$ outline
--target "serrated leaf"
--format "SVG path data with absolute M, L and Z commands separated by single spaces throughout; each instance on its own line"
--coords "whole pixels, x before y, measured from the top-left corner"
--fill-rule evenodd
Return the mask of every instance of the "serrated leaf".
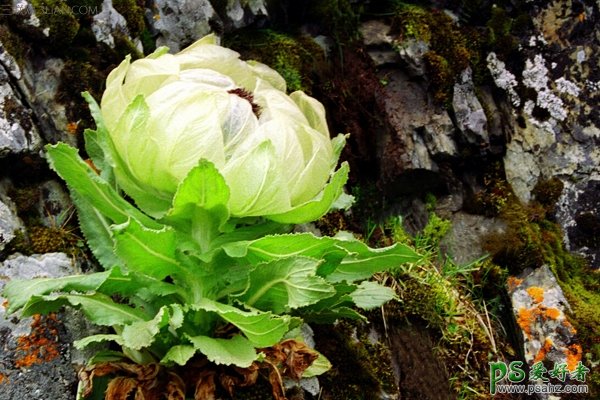
M 172 347 L 171 347 L 164 357 L 159 361 L 163 364 L 175 363 L 179 365 L 185 365 L 196 353 L 196 348 L 192 345 L 177 345 Z
M 120 345 L 123 344 L 122 340 L 121 335 L 113 334 L 98 334 L 94 335 L 88 336 L 82 339 L 74 341 L 74 346 L 78 349 L 82 349 L 90 345 L 90 344 L 94 344 L 108 341 L 115 342 Z M 122 352 L 117 354 L 121 354 L 121 358 L 123 357 Z
M 331 324 L 341 319 L 360 320 L 367 321 L 366 317 L 358 312 L 354 309 L 347 306 L 340 306 L 331 309 L 327 309 L 317 312 L 308 312 L 303 315 L 304 320 L 309 323 L 326 324 Z
M 293 234 L 271 235 L 251 241 L 243 241 L 231 243 L 223 245 L 223 249 L 230 257 L 243 258 L 254 265 L 262 262 L 297 256 L 302 256 L 320 259 L 326 253 L 335 249 L 336 240 L 329 237 L 317 237 L 309 233 L 302 233 L 300 234 Z
M 312 304 L 336 294 L 333 286 L 320 277 L 316 273 L 320 261 L 305 257 L 292 257 L 258 265 L 249 275 L 250 284 L 248 290 L 240 296 L 240 300 L 253 307 L 263 310 L 268 310 L 278 314 L 287 311 Z
M 126 201 L 105 181 L 101 178 L 80 158 L 76 149 L 64 143 L 59 143 L 55 145 L 46 145 L 47 155 L 50 167 L 57 172 L 60 177 L 66 181 L 70 189 L 76 192 L 84 198 L 101 213 L 115 223 L 125 223 L 131 216 L 146 226 L 159 230 L 161 226 Z
M 78 217 L 80 228 L 92 253 L 104 268 L 108 269 L 118 265 L 123 265 L 123 261 L 114 253 L 114 242 L 111 229 L 110 228 L 111 222 L 89 203 L 85 198 L 80 195 L 75 191 L 71 191 L 71 197 L 78 213 Z
M 235 307 L 217 302 L 208 299 L 204 299 L 193 307 L 216 313 L 223 319 L 239 328 L 255 347 L 268 347 L 280 341 L 289 328 L 289 318 L 274 316 L 270 313 L 262 312 L 253 312 L 243 311 Z
M 224 178 L 210 161 L 202 159 L 197 166 L 191 169 L 179 186 L 173 199 L 172 206 L 163 219 L 167 223 L 191 234 L 204 252 L 209 251 L 212 240 L 218 235 L 220 229 L 229 218 L 228 204 L 230 193 Z
M 96 290 L 108 279 L 111 274 L 110 270 L 105 272 L 83 275 L 71 276 L 56 278 L 42 278 L 27 280 L 11 280 L 4 286 L 3 295 L 8 300 L 9 304 L 8 313 L 12 313 L 25 305 L 29 301 L 32 296 L 39 296 L 60 291 L 77 291 L 84 292 Z
M 46 314 L 57 311 L 64 305 L 70 305 L 81 309 L 89 320 L 98 325 L 105 326 L 126 325 L 135 322 L 148 320 L 148 318 L 143 312 L 123 304 L 116 303 L 108 296 L 98 293 L 88 295 L 58 295 L 36 296 L 32 297 L 23 308 L 22 315 L 26 316 L 30 316 L 37 313 L 42 314 Z
M 229 198 L 229 189 L 223 177 L 215 166 L 208 160 L 202 159 L 197 166 L 190 170 L 186 177 L 179 185 L 173 200 L 172 208 L 168 212 L 164 219 L 171 221 L 189 220 L 189 211 L 188 207 L 196 207 L 207 210 L 214 210 L 217 218 L 223 223 L 228 217 L 227 205 Z
M 249 340 L 239 335 L 236 335 L 229 339 L 212 338 L 207 336 L 200 336 L 188 337 L 195 349 L 205 355 L 208 360 L 217 364 L 230 365 L 234 365 L 243 368 L 249 367 L 258 357 L 255 348 Z
M 151 346 L 161 329 L 167 325 L 170 317 L 167 306 L 162 306 L 153 319 L 148 321 L 138 321 L 124 326 L 121 334 L 122 340 L 122 345 L 133 350 L 141 350 L 142 348 Z
M 168 276 L 176 276 L 183 279 L 187 273 L 176 259 L 177 241 L 176 231 L 166 227 L 160 230 L 147 229 L 134 219 L 129 219 L 127 223 L 115 226 L 112 229 L 115 241 L 115 251 L 120 258 L 125 261 L 128 270 L 148 275 L 156 279 L 162 280 Z
M 102 285 L 98 290 L 102 293 L 110 295 L 117 294 L 127 297 L 139 297 L 147 301 L 151 301 L 157 297 L 162 297 L 177 294 L 183 296 L 183 289 L 175 285 L 152 277 L 147 275 L 129 271 L 125 273 L 118 268 L 112 268 L 111 275 Z
M 363 281 L 350 295 L 350 296 L 355 304 L 359 307 L 366 310 L 376 308 L 393 299 L 396 298 L 395 292 L 392 288 L 378 284 L 378 283 L 370 281 Z
M 183 324 L 184 320 L 184 310 L 182 306 L 178 304 L 173 304 L 170 306 L 171 310 L 171 316 L 169 320 L 169 327 L 174 330 L 176 330 L 180 328 Z
M 267 219 L 282 223 L 302 223 L 314 221 L 318 219 L 329 211 L 333 204 L 339 197 L 343 191 L 343 187 L 348 178 L 349 168 L 348 163 L 344 162 L 341 166 L 332 176 L 329 182 L 317 198 L 302 205 L 296 207 L 289 211 L 284 213 L 266 216 Z
M 403 244 L 397 243 L 389 247 L 377 249 L 370 248 L 363 243 L 355 240 L 350 241 L 340 240 L 337 244 L 353 254 L 344 258 L 338 267 L 330 274 L 325 277 L 330 282 L 353 282 L 370 278 L 375 273 L 401 268 L 402 264 L 410 262 L 418 262 L 422 257 L 411 247 Z
M 84 132 L 84 139 L 86 152 L 92 161 L 95 168 L 99 170 L 100 177 L 114 187 L 115 185 L 115 179 L 112 167 L 112 163 L 110 162 L 111 156 L 108 152 L 109 150 L 109 146 L 107 142 L 106 132 L 102 133 L 96 130 L 86 129 Z

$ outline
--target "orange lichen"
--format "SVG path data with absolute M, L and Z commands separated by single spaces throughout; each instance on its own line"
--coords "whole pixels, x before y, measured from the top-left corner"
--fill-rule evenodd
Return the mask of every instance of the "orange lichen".
M 8 309 L 9 304 L 8 300 L 4 300 L 2 303 L 2 307 L 5 307 L 3 308 Z
M 507 280 L 507 281 L 508 290 L 511 292 L 515 290 L 523 281 L 523 279 L 515 278 L 517 277 L 510 276 Z
M 567 360 L 566 360 L 568 371 L 574 371 L 578 364 L 581 360 L 582 356 L 582 347 L 578 344 L 573 344 L 568 347 L 568 349 L 564 350 Z
M 532 309 L 520 308 L 518 311 L 517 323 L 527 336 L 529 339 L 531 336 L 531 327 L 535 321 L 536 318 L 539 312 L 537 309 Z
M 31 325 L 31 333 L 26 336 L 22 336 L 17 339 L 17 345 L 16 352 L 18 357 L 15 361 L 16 368 L 28 367 L 32 365 L 51 361 L 59 356 L 58 333 L 58 321 L 55 314 L 53 314 L 43 317 L 38 314 L 34 315 Z
M 4 374 L 0 372 L 0 384 L 7 383 L 8 383 L 8 379 Z
M 534 303 L 541 303 L 544 299 L 544 289 L 539 287 L 534 286 L 527 288 L 527 292 L 530 296 L 533 299 Z
M 569 329 L 570 333 L 575 334 L 578 332 L 576 330 L 573 326 L 569 321 L 565 319 L 562 323 L 562 325 Z
M 79 122 L 70 122 L 66 124 L 66 129 L 69 134 L 74 135 L 77 133 Z
M 544 360 L 548 352 L 550 352 L 553 346 L 553 342 L 550 338 L 546 338 L 544 344 L 540 350 L 539 350 L 534 359 L 533 363 L 536 363 Z
M 545 309 L 545 315 L 546 317 L 551 319 L 556 320 L 562 315 L 562 313 L 559 309 L 550 307 L 552 308 L 549 308 Z

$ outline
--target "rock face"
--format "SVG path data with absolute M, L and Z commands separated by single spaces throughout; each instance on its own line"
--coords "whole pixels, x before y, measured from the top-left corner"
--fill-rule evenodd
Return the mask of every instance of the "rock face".
M 521 276 L 508 278 L 508 290 L 511 300 L 515 319 L 520 329 L 523 342 L 523 351 L 525 359 L 530 366 L 539 361 L 546 360 L 556 363 L 565 363 L 570 372 L 574 370 L 578 362 L 582 360 L 582 349 L 575 337 L 576 332 L 564 313 L 570 310 L 570 306 L 550 269 L 546 265 L 534 271 L 525 271 Z
M 21 77 L 21 72 L 14 60 L 5 50 L 0 41 L 0 157 L 10 154 L 21 154 L 34 153 L 40 150 L 42 142 L 36 127 L 33 122 L 31 112 L 23 105 L 19 95 L 10 84 L 11 78 L 18 79 Z
M 24 398 L 39 399 L 51 398 L 62 400 L 69 400 L 73 398 L 73 389 L 77 382 L 76 369 L 71 363 L 70 342 L 76 338 L 82 336 L 82 332 L 74 332 L 67 330 L 61 320 L 61 316 L 55 316 L 18 319 L 6 316 L 4 308 L 0 306 L 0 346 L 3 350 L 0 356 L 1 367 L 0 372 L 4 382 L 3 389 L 0 393 L 0 399 L 5 400 Z M 28 257 L 19 255 L 9 258 L 0 264 L 2 275 L 0 282 L 0 291 L 10 279 L 30 279 L 40 277 L 60 277 L 75 273 L 71 258 L 61 252 Z
M 543 1 L 532 13 L 535 30 L 521 50 L 525 61 L 523 69 L 495 73 L 505 77 L 495 80 L 513 101 L 513 113 L 521 118 L 521 124 L 514 124 L 515 130 L 512 139 L 508 144 L 504 162 L 507 178 L 522 201 L 527 202 L 531 199 L 531 191 L 539 180 L 558 177 L 566 184 L 559 212 L 559 220 L 565 231 L 569 232 L 568 242 L 572 250 L 585 254 L 595 267 L 599 267 L 597 256 L 599 243 L 583 242 L 570 238 L 578 232 L 589 230 L 588 223 L 598 216 L 596 208 L 589 203 L 577 205 L 577 198 L 584 193 L 592 194 L 600 178 L 600 113 L 597 106 L 600 96 L 597 85 L 600 78 L 599 56 L 600 36 L 595 28 L 600 20 L 598 4 L 585 7 L 579 1 Z M 526 88 L 519 97 L 514 88 L 517 83 Z M 498 69 L 488 58 L 490 69 Z

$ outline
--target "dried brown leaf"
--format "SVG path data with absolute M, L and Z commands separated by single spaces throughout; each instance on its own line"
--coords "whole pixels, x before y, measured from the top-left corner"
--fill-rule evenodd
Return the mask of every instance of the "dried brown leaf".
M 167 383 L 166 394 L 167 400 L 185 400 L 186 385 L 180 376 L 172 372 L 168 372 L 169 379 Z
M 278 368 L 267 360 L 264 360 L 265 364 L 269 366 L 270 371 L 269 372 L 269 381 L 272 387 L 272 392 L 274 400 L 288 400 L 285 396 L 285 390 L 283 384 L 282 377 Z
M 205 370 L 199 375 L 196 383 L 196 387 L 194 397 L 195 400 L 216 400 L 216 394 L 215 371 L 211 371 Z
M 136 379 L 127 377 L 116 377 L 111 380 L 108 384 L 105 394 L 105 400 L 127 400 L 129 396 L 138 386 L 138 382 Z M 137 393 L 135 399 L 138 400 Z

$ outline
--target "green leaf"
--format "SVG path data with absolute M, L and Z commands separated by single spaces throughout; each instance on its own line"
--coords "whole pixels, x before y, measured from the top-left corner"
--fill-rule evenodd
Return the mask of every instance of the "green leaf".
M 333 204 L 343 192 L 343 187 L 348 178 L 349 166 L 345 161 L 338 170 L 333 175 L 330 181 L 316 199 L 296 207 L 289 211 L 284 213 L 265 216 L 269 219 L 281 223 L 302 223 L 314 221 L 318 219 L 329 211 Z
M 78 349 L 82 349 L 92 344 L 94 344 L 109 341 L 115 342 L 120 345 L 123 345 L 123 343 L 121 335 L 115 334 L 99 334 L 95 335 L 92 335 L 79 340 L 74 341 L 74 346 Z M 122 355 L 118 358 L 123 358 L 123 353 L 117 353 Z
M 279 342 L 288 330 L 290 321 L 289 317 L 282 317 L 274 316 L 270 313 L 260 312 L 251 312 L 243 311 L 235 307 L 217 302 L 208 299 L 204 299 L 193 307 L 216 313 L 223 319 L 239 328 L 255 347 L 267 347 Z
M 196 348 L 192 345 L 176 345 L 171 347 L 164 357 L 159 361 L 163 364 L 175 363 L 179 365 L 184 365 L 194 356 L 196 352 Z
M 117 225 L 112 228 L 115 241 L 115 252 L 126 264 L 129 271 L 139 272 L 160 280 L 173 275 L 185 280 L 186 272 L 176 259 L 176 251 L 178 242 L 176 232 L 172 229 L 165 227 L 160 230 L 147 229 L 134 219 L 129 219 L 125 224 Z
M 396 298 L 396 294 L 392 288 L 378 284 L 377 282 L 365 281 L 358 285 L 356 290 L 351 293 L 350 296 L 355 304 L 359 307 L 366 310 L 376 308 L 393 299 Z
M 304 257 L 292 257 L 258 265 L 249 275 L 250 282 L 248 290 L 240 296 L 240 300 L 253 307 L 263 310 L 269 310 L 275 313 L 282 313 L 286 311 L 315 303 L 322 299 L 327 298 L 335 294 L 333 286 L 320 277 L 315 275 L 320 261 Z
M 253 265 L 263 262 L 296 256 L 304 256 L 318 259 L 322 258 L 324 254 L 335 249 L 336 240 L 329 237 L 317 237 L 310 233 L 302 233 L 298 234 L 271 235 L 251 241 L 243 241 L 225 244 L 223 246 L 224 251 L 231 257 L 240 258 L 244 258 Z
M 197 166 L 193 168 L 179 185 L 173 200 L 172 207 L 163 219 L 171 224 L 185 224 L 186 220 L 191 222 L 191 215 L 196 207 L 210 212 L 218 222 L 219 226 L 227 220 L 229 216 L 227 205 L 229 198 L 229 189 L 223 177 L 213 163 L 202 158 Z
M 356 240 L 339 240 L 338 245 L 353 254 L 345 257 L 337 268 L 330 274 L 326 276 L 327 281 L 332 282 L 352 282 L 369 278 L 376 273 L 401 268 L 402 264 L 412 262 L 418 262 L 422 257 L 411 247 L 403 244 L 397 243 L 389 247 L 377 249 L 370 248 L 363 243 Z
M 167 306 L 163 306 L 152 320 L 146 321 L 137 321 L 125 326 L 124 327 L 121 334 L 122 338 L 122 345 L 134 350 L 141 350 L 142 348 L 151 346 L 161 329 L 168 324 L 170 317 Z
M 99 170 L 100 177 L 114 187 L 115 185 L 115 179 L 111 162 L 107 160 L 111 160 L 111 155 L 108 154 L 109 146 L 106 142 L 106 132 L 104 134 L 94 130 L 86 129 L 84 132 L 84 139 L 86 152 L 91 159 L 95 167 Z
M 75 191 L 71 191 L 71 197 L 78 213 L 78 217 L 80 228 L 92 253 L 104 268 L 108 269 L 118 265 L 123 265 L 123 261 L 114 253 L 114 242 L 112 232 L 110 228 L 111 222 L 95 208 L 83 197 Z
M 302 378 L 308 378 L 317 376 L 327 372 L 332 368 L 332 364 L 325 356 L 313 349 L 313 351 L 318 354 L 318 358 L 302 373 Z
M 152 277 L 147 275 L 129 271 L 125 273 L 118 268 L 112 268 L 111 275 L 102 285 L 97 291 L 109 295 L 118 294 L 125 297 L 138 297 L 146 301 L 151 302 L 158 297 L 162 297 L 174 294 L 184 295 L 182 288 L 175 285 Z
M 212 240 L 218 235 L 220 229 L 229 218 L 229 211 L 227 205 L 229 198 L 229 189 L 224 179 L 215 166 L 209 161 L 202 159 L 197 166 L 192 169 L 180 184 L 174 197 L 172 207 L 162 219 L 167 223 L 186 232 L 190 232 L 203 251 L 209 251 Z
M 104 326 L 125 325 L 140 321 L 144 321 L 148 319 L 146 315 L 141 311 L 125 305 L 116 303 L 109 297 L 99 293 L 88 295 L 58 295 L 36 296 L 32 297 L 24 307 L 22 313 L 23 316 L 30 316 L 37 313 L 42 314 L 46 314 L 57 311 L 63 306 L 69 304 L 82 310 L 88 319 L 95 324 Z
M 336 294 L 333 296 L 303 308 L 299 310 L 304 319 L 308 322 L 313 322 L 323 324 L 330 324 L 340 319 L 366 320 L 367 319 L 352 308 L 354 304 L 353 300 L 349 294 L 356 290 L 357 285 L 339 283 L 335 285 Z
M 161 226 L 126 201 L 105 181 L 101 178 L 80 158 L 76 149 L 64 143 L 46 146 L 48 160 L 51 168 L 57 172 L 59 176 L 66 181 L 71 190 L 76 192 L 101 213 L 115 223 L 125 223 L 129 218 L 133 217 L 148 227 L 160 230 Z
M 243 368 L 249 367 L 258 357 L 254 347 L 249 340 L 239 335 L 236 335 L 229 339 L 214 338 L 203 336 L 188 337 L 195 349 L 205 355 L 208 360 L 217 364 L 230 365 L 234 365 Z
M 90 113 L 94 120 L 96 124 L 98 130 L 103 133 L 107 131 L 103 118 L 102 113 L 100 107 L 96 101 L 89 92 L 85 91 L 82 95 L 88 104 L 90 111 Z
M 9 314 L 21 308 L 34 296 L 40 296 L 59 291 L 77 291 L 84 292 L 96 290 L 106 281 L 111 274 L 110 271 L 84 275 L 69 276 L 58 278 L 42 278 L 27 280 L 11 280 L 4 286 L 3 295 L 9 302 L 9 307 L 7 311 Z
M 311 313 L 313 312 L 308 312 L 307 314 L 303 314 L 303 317 L 306 322 L 321 324 L 332 324 L 341 319 L 360 320 L 367 321 L 367 318 L 353 309 L 349 307 L 345 306 L 341 306 L 331 309 L 327 309 L 322 311 Z

